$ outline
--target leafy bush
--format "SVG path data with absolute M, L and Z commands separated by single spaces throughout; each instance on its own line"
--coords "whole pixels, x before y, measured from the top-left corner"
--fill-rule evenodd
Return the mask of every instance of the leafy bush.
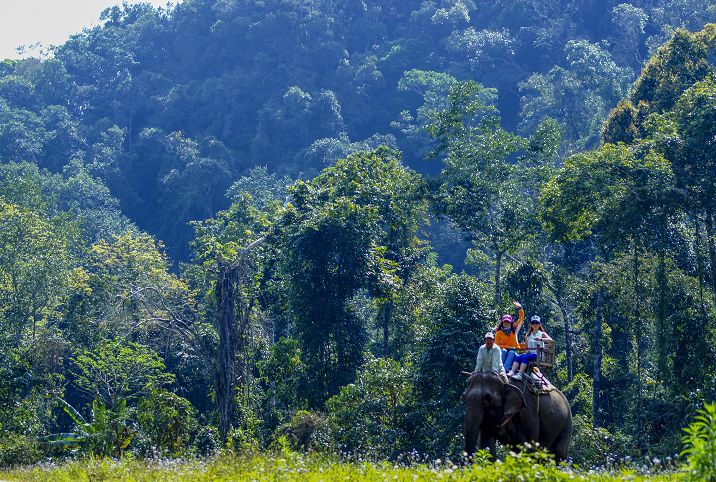
M 685 445 L 682 455 L 687 456 L 688 463 L 685 469 L 690 479 L 711 482 L 716 481 L 716 403 L 707 403 L 697 414 L 694 421 L 685 430 L 686 434 L 682 439 Z
M 255 431 L 245 427 L 234 427 L 228 432 L 225 447 L 230 451 L 237 454 L 250 454 L 258 452 L 260 444 L 260 442 Z
M 601 467 L 608 467 L 620 464 L 627 461 L 635 455 L 630 449 L 629 439 L 618 430 L 610 431 L 601 427 L 593 427 L 591 422 L 586 416 L 578 415 L 573 418 L 573 438 L 570 456 L 575 463 L 584 467 L 594 466 Z
M 210 456 L 216 454 L 220 448 L 220 443 L 218 431 L 215 427 L 205 426 L 200 429 L 195 438 L 193 446 L 197 453 L 203 456 Z
M 331 437 L 326 417 L 322 414 L 303 410 L 299 410 L 293 416 L 290 421 L 280 426 L 275 433 L 276 439 L 278 440 L 285 437 L 292 449 L 306 452 L 313 451 L 324 451 L 330 447 L 331 443 Z
M 137 417 L 141 440 L 148 442 L 149 446 L 144 449 L 144 453 L 155 452 L 170 454 L 177 454 L 188 446 L 191 436 L 196 432 L 198 425 L 196 418 L 196 411 L 189 401 L 173 393 L 163 390 L 153 389 L 148 396 L 140 402 Z
M 75 423 L 73 432 L 55 434 L 46 438 L 51 446 L 63 448 L 78 448 L 91 455 L 101 455 L 121 457 L 137 433 L 131 418 L 131 410 L 127 406 L 126 399 L 119 399 L 114 409 L 107 408 L 102 402 L 96 399 L 92 404 L 91 420 L 86 420 L 77 410 L 64 400 L 58 400 L 63 406 L 64 410 Z
M 175 375 L 165 372 L 165 364 L 159 355 L 150 348 L 130 341 L 122 340 L 104 340 L 92 350 L 86 350 L 78 355 L 72 360 L 77 369 L 72 373 L 75 377 L 74 383 L 78 389 L 93 398 L 97 398 L 110 409 L 114 409 L 121 400 L 131 401 L 147 394 L 151 389 L 164 386 L 174 381 Z
M 39 443 L 33 439 L 23 435 L 12 433 L 2 433 L 0 436 L 0 466 L 4 467 L 28 465 L 38 462 L 42 457 L 42 452 Z
M 410 367 L 391 359 L 383 358 L 378 359 L 370 358 L 359 373 L 355 382 L 341 388 L 339 393 L 326 402 L 329 415 L 329 422 L 336 440 L 343 450 L 353 453 L 366 454 L 379 458 L 394 457 L 412 448 L 406 445 L 410 442 L 407 415 L 413 408 L 414 399 Z

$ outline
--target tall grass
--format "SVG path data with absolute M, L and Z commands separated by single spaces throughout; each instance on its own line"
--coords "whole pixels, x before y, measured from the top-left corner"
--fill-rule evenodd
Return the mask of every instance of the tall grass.
M 504 462 L 489 463 L 483 458 L 473 464 L 463 465 L 448 461 L 436 461 L 428 464 L 396 465 L 363 461 L 347 462 L 328 457 L 305 456 L 290 452 L 284 452 L 273 455 L 258 455 L 247 457 L 224 456 L 204 461 L 198 460 L 177 461 L 163 460 L 152 461 L 124 460 L 120 462 L 104 459 L 91 459 L 72 462 L 59 466 L 41 466 L 0 473 L 0 479 L 8 480 L 74 482 L 93 481 L 204 481 L 208 482 L 233 481 L 378 481 L 503 481 L 615 481 L 619 480 L 640 481 L 662 481 L 673 480 L 676 474 L 672 473 L 653 475 L 637 474 L 631 471 L 608 473 L 582 472 L 565 467 L 557 467 L 550 457 L 542 453 L 508 455 Z

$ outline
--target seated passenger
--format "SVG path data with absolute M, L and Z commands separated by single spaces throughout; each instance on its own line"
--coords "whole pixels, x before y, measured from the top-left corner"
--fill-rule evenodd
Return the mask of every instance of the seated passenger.
M 526 335 L 527 345 L 527 352 L 516 357 L 510 370 L 507 375 L 520 380 L 527 368 L 528 363 L 537 359 L 537 350 L 544 347 L 543 340 L 551 340 L 542 327 L 540 316 L 535 315 L 530 318 L 530 324 Z
M 475 369 L 473 373 L 480 372 L 492 372 L 497 374 L 503 381 L 507 380 L 503 363 L 502 364 L 500 347 L 494 343 L 495 335 L 491 332 L 487 332 L 485 335 L 485 343 L 479 347 L 477 356 Z
M 503 367 L 511 367 L 518 350 L 520 346 L 518 342 L 518 334 L 523 325 L 524 319 L 524 311 L 520 303 L 516 302 L 512 302 L 518 309 L 518 318 L 517 322 L 513 322 L 512 316 L 508 314 L 503 315 L 499 324 L 495 328 L 495 342 L 501 349 Z

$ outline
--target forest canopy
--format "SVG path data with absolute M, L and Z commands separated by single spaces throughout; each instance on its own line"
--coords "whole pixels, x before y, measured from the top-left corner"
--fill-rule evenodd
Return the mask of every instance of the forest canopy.
M 672 457 L 680 452 L 682 430 L 704 404 L 715 400 L 716 292 L 716 23 L 716 9 L 709 1 L 655 2 L 496 1 L 332 2 L 186 0 L 163 8 L 127 4 L 104 11 L 99 25 L 69 38 L 45 57 L 0 61 L 0 416 L 0 464 L 25 463 L 67 454 L 142 455 L 212 454 L 223 446 L 241 452 L 287 443 L 297 450 L 347 453 L 392 460 L 413 452 L 436 458 L 461 452 L 463 370 L 471 370 L 483 335 L 516 300 L 541 319 L 558 347 L 550 379 L 568 396 L 574 416 L 573 461 L 600 466 L 643 456 Z

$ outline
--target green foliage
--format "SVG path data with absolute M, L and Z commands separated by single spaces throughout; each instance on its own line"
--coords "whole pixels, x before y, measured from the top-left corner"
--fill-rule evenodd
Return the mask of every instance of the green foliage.
M 548 114 L 564 126 L 569 148 L 596 140 L 601 118 L 623 93 L 626 79 L 638 74 L 647 53 L 669 39 L 676 28 L 697 30 L 716 18 L 714 7 L 706 0 L 693 0 L 598 4 L 574 1 L 513 3 L 458 0 L 336 6 L 324 0 L 306 4 L 294 1 L 215 4 L 204 0 L 160 8 L 131 4 L 108 9 L 98 27 L 84 30 L 66 41 L 49 57 L 3 62 L 0 71 L 0 156 L 3 162 L 29 160 L 55 172 L 82 158 L 92 176 L 100 177 L 121 200 L 131 219 L 165 241 L 171 254 L 186 262 L 191 254 L 185 246 L 192 234 L 185 222 L 210 217 L 230 205 L 222 195 L 235 179 L 260 164 L 272 171 L 312 177 L 325 165 L 354 151 L 357 138 L 366 150 L 388 143 L 407 151 L 409 164 L 418 168 L 424 151 L 434 146 L 417 129 L 447 94 L 445 87 L 456 79 L 471 78 L 502 91 L 501 106 L 509 126 L 522 121 L 530 133 Z M 388 134 L 392 121 L 396 136 Z M 422 107 L 416 93 L 425 97 Z
M 152 389 L 160 388 L 174 381 L 174 375 L 166 372 L 164 362 L 154 351 L 149 348 L 133 342 L 120 340 L 115 341 L 107 340 L 99 343 L 95 349 L 82 352 L 72 359 L 75 366 L 73 373 L 75 377 L 74 383 L 80 391 L 104 404 L 111 410 L 116 410 L 119 404 L 126 405 L 127 401 L 150 395 Z
M 693 33 L 678 29 L 671 40 L 662 46 L 646 64 L 641 74 L 635 82 L 630 97 L 616 107 L 616 112 L 612 112 L 603 129 L 606 134 L 605 141 L 609 142 L 624 141 L 639 132 L 639 137 L 643 137 L 643 126 L 651 113 L 663 113 L 672 109 L 685 91 L 694 84 L 710 77 L 714 74 L 714 65 L 709 59 L 710 53 L 716 44 L 716 25 L 706 25 L 702 31 Z M 624 117 L 626 106 L 631 113 L 632 120 L 628 123 Z
M 21 341 L 28 327 L 32 328 L 31 333 L 34 338 L 38 327 L 44 320 L 66 296 L 72 273 L 72 261 L 69 238 L 73 223 L 61 218 L 50 220 L 35 212 L 0 200 L 0 309 L 6 322 L 3 327 L 2 335 L 6 340 L 12 337 L 16 344 Z
M 668 158 L 672 161 L 679 185 L 685 187 L 692 198 L 689 203 L 709 211 L 714 210 L 713 195 L 716 191 L 716 180 L 713 175 L 714 166 L 716 161 L 716 153 L 712 140 L 716 130 L 716 118 L 714 112 L 716 108 L 716 81 L 709 79 L 704 81 L 695 83 L 680 96 L 670 116 L 673 125 L 666 124 L 663 134 L 653 136 L 664 138 L 657 145 L 661 146 Z M 676 138 L 669 140 L 667 136 L 673 132 Z M 672 127 L 676 132 L 671 131 Z
M 305 365 L 302 359 L 300 341 L 294 338 L 282 337 L 272 345 L 266 358 L 258 363 L 257 367 L 263 380 L 268 386 L 266 393 L 268 404 L 267 411 L 262 418 L 267 421 L 274 417 L 276 418 L 276 423 L 285 421 L 296 407 L 303 407 L 306 402 L 306 396 L 300 390 L 300 385 L 305 373 Z
M 611 105 L 624 95 L 629 75 L 628 70 L 615 63 L 608 51 L 598 44 L 593 44 L 585 40 L 570 40 L 565 46 L 565 66 L 554 66 L 547 74 L 535 73 L 519 85 L 522 94 L 521 105 L 522 127 L 531 132 L 545 117 L 559 119 L 565 131 L 565 138 L 568 153 L 596 145 L 596 134 Z
M 289 246 L 287 271 L 292 289 L 289 295 L 289 303 L 295 318 L 297 333 L 301 340 L 309 379 L 310 395 L 314 404 L 333 393 L 341 386 L 351 379 L 362 357 L 362 348 L 365 341 L 365 332 L 356 316 L 348 307 L 347 303 L 364 285 L 372 271 L 378 267 L 378 251 L 374 248 L 373 240 L 376 235 L 376 218 L 373 210 L 357 205 L 344 197 L 332 204 L 308 211 L 308 216 L 301 216 L 298 227 L 289 239 Z M 304 195 L 300 184 L 295 192 L 296 200 Z
M 138 406 L 136 416 L 140 438 L 146 443 L 146 451 L 151 454 L 181 454 L 188 446 L 198 427 L 198 423 L 196 419 L 196 410 L 189 401 L 169 391 L 158 389 L 152 389 L 147 397 L 141 400 Z
M 687 456 L 687 465 L 685 469 L 690 479 L 697 480 L 702 480 L 710 482 L 716 480 L 716 403 L 707 403 L 697 413 L 693 422 L 685 430 L 686 434 L 682 439 L 685 447 L 681 454 Z
M 417 372 L 418 416 L 420 420 L 420 446 L 418 450 L 436 454 L 455 454 L 462 442 L 461 431 L 464 409 L 461 397 L 465 387 L 465 379 L 461 372 L 474 368 L 476 352 L 484 340 L 482 335 L 492 326 L 493 320 L 488 309 L 489 290 L 474 277 L 467 275 L 452 275 L 436 287 L 434 296 L 437 301 L 428 308 L 426 332 L 421 339 L 420 356 L 416 366 Z
M 518 174 L 520 167 L 511 162 L 509 158 L 525 147 L 525 140 L 503 129 L 495 105 L 495 92 L 472 81 L 465 81 L 451 87 L 447 108 L 439 112 L 434 121 L 426 127 L 428 131 L 439 143 L 434 155 L 445 153 L 444 166 L 437 181 L 434 197 L 437 212 L 448 218 L 457 226 L 472 237 L 476 249 L 468 260 L 481 271 L 492 272 L 495 283 L 495 308 L 500 309 L 502 292 L 501 278 L 503 256 L 517 252 L 529 232 L 527 211 L 530 199 L 519 192 L 524 189 L 530 191 L 532 186 L 522 186 Z
M 716 25 L 708 25 L 700 32 L 692 33 L 682 30 L 675 32 L 673 39 L 662 47 L 650 60 L 645 67 L 641 76 L 636 80 L 631 100 L 632 104 L 637 105 L 641 102 L 646 103 L 648 112 L 662 112 L 672 108 L 682 93 L 693 84 L 706 78 L 714 73 L 714 67 L 709 59 L 709 51 L 713 48 L 716 41 Z
M 602 128 L 601 137 L 602 142 L 611 144 L 624 143 L 629 144 L 639 137 L 640 133 L 637 124 L 639 112 L 628 100 L 621 100 L 614 109 L 612 109 Z
M 282 229 L 285 234 L 285 272 L 290 285 L 288 301 L 302 346 L 312 404 L 321 404 L 324 398 L 336 393 L 339 387 L 351 381 L 361 359 L 365 338 L 365 328 L 348 302 L 362 290 L 368 288 L 379 296 L 385 296 L 395 289 L 400 275 L 410 269 L 412 251 L 418 245 L 414 235 L 425 215 L 426 205 L 419 176 L 401 165 L 398 154 L 384 147 L 374 151 L 354 154 L 327 169 L 310 183 L 299 182 L 292 187 L 293 205 L 284 216 Z
M 127 401 L 123 399 L 117 402 L 113 409 L 109 409 L 100 401 L 95 399 L 92 403 L 91 410 L 91 420 L 87 421 L 77 410 L 64 400 L 59 399 L 60 404 L 75 424 L 74 431 L 70 433 L 59 433 L 45 438 L 51 446 L 67 448 L 78 447 L 92 455 L 121 457 L 124 452 L 135 437 L 137 433 L 130 419 L 131 411 L 127 406 Z
M 578 154 L 567 159 L 563 167 L 546 185 L 541 195 L 541 201 L 543 205 L 542 219 L 547 229 L 555 238 L 563 240 L 580 240 L 595 232 L 606 238 L 623 236 L 624 230 L 639 228 L 634 220 L 664 206 L 673 180 L 670 165 L 662 156 L 651 154 L 642 159 L 638 157 L 624 144 L 614 145 L 607 144 L 595 151 Z
M 675 479 L 673 473 L 641 475 L 628 470 L 604 472 L 588 471 L 570 469 L 562 470 L 555 465 L 551 458 L 542 452 L 514 454 L 509 455 L 504 462 L 490 463 L 480 458 L 477 463 L 460 466 L 452 461 L 436 462 L 428 464 L 398 465 L 384 462 L 374 463 L 362 461 L 344 462 L 334 458 L 322 456 L 301 456 L 286 450 L 271 455 L 267 454 L 244 457 L 220 457 L 207 461 L 184 461 L 166 464 L 133 460 L 114 461 L 103 459 L 85 460 L 70 462 L 58 467 L 47 468 L 41 467 L 22 469 L 2 473 L 3 479 L 33 482 L 48 481 L 68 482 L 87 479 L 113 481 L 132 479 L 151 481 L 178 481 L 188 479 L 199 481 L 243 481 L 267 479 L 278 479 L 289 481 L 352 480 L 370 482 L 382 480 L 410 480 L 425 482 L 438 479 L 458 482 L 463 481 L 487 482 L 500 479 L 505 480 L 593 481 L 606 482 L 629 480 L 637 482 L 664 482 Z
M 332 428 L 333 436 L 341 451 L 378 459 L 393 458 L 412 449 L 410 432 L 413 419 L 411 415 L 415 408 L 412 381 L 413 375 L 411 369 L 393 360 L 384 358 L 371 358 L 366 361 L 357 376 L 355 382 L 342 387 L 339 393 L 327 401 L 328 420 Z
M 297 410 L 288 422 L 278 427 L 275 433 L 277 438 L 276 443 L 281 446 L 282 440 L 286 440 L 294 450 L 299 450 L 303 452 L 327 452 L 333 449 L 332 432 L 328 423 L 326 416 L 322 413 L 303 410 Z
M 633 448 L 633 442 L 619 430 L 610 430 L 600 427 L 594 427 L 590 417 L 578 415 L 573 419 L 573 439 L 570 457 L 575 463 L 582 467 L 609 467 L 629 465 L 629 461 L 637 455 Z
M 716 16 L 708 0 L 618 3 L 564 1 L 280 2 L 194 0 L 157 10 L 145 4 L 109 8 L 97 27 L 83 31 L 55 49 L 52 58 L 0 62 L 0 390 L 1 458 L 30 461 L 66 450 L 99 456 L 213 454 L 220 446 L 215 423 L 228 452 L 255 453 L 273 443 L 280 452 L 274 458 L 248 457 L 208 478 L 406 478 L 586 478 L 590 475 L 558 469 L 542 454 L 507 455 L 505 463 L 458 468 L 450 462 L 408 468 L 301 458 L 289 449 L 326 452 L 340 449 L 371 458 L 402 460 L 455 454 L 461 449 L 463 371 L 471 367 L 482 336 L 512 296 L 543 317 L 559 348 L 553 381 L 565 389 L 575 415 L 575 459 L 587 465 L 625 463 L 623 457 L 673 454 L 681 422 L 716 395 L 716 381 L 707 362 L 713 359 L 716 284 L 713 24 L 691 34 Z M 665 41 L 625 99 L 627 81 L 640 71 L 646 53 Z M 458 275 L 436 261 L 448 258 L 469 272 Z M 424 233 L 429 210 L 441 218 L 431 234 Z M 111 467 L 96 463 L 93 478 L 111 477 Z M 596 146 L 601 121 L 615 104 L 601 132 L 604 145 Z M 156 237 L 137 229 L 120 212 L 119 208 Z M 51 442 L 39 449 L 30 436 Z M 436 174 L 421 176 L 406 165 Z M 506 126 L 519 126 L 524 138 Z
M 285 198 L 287 186 L 290 184 L 290 178 L 286 177 L 279 178 L 276 173 L 270 173 L 266 167 L 256 167 L 251 170 L 248 176 L 244 176 L 235 181 L 229 189 L 226 195 L 236 202 L 240 202 L 240 198 L 242 194 L 249 194 L 253 205 L 261 210 L 265 210 L 272 201 L 281 200 Z
M 28 436 L 11 432 L 2 434 L 2 443 L 0 443 L 0 466 L 5 468 L 9 467 L 26 466 L 34 464 L 40 461 L 43 456 L 40 443 L 33 438 Z

